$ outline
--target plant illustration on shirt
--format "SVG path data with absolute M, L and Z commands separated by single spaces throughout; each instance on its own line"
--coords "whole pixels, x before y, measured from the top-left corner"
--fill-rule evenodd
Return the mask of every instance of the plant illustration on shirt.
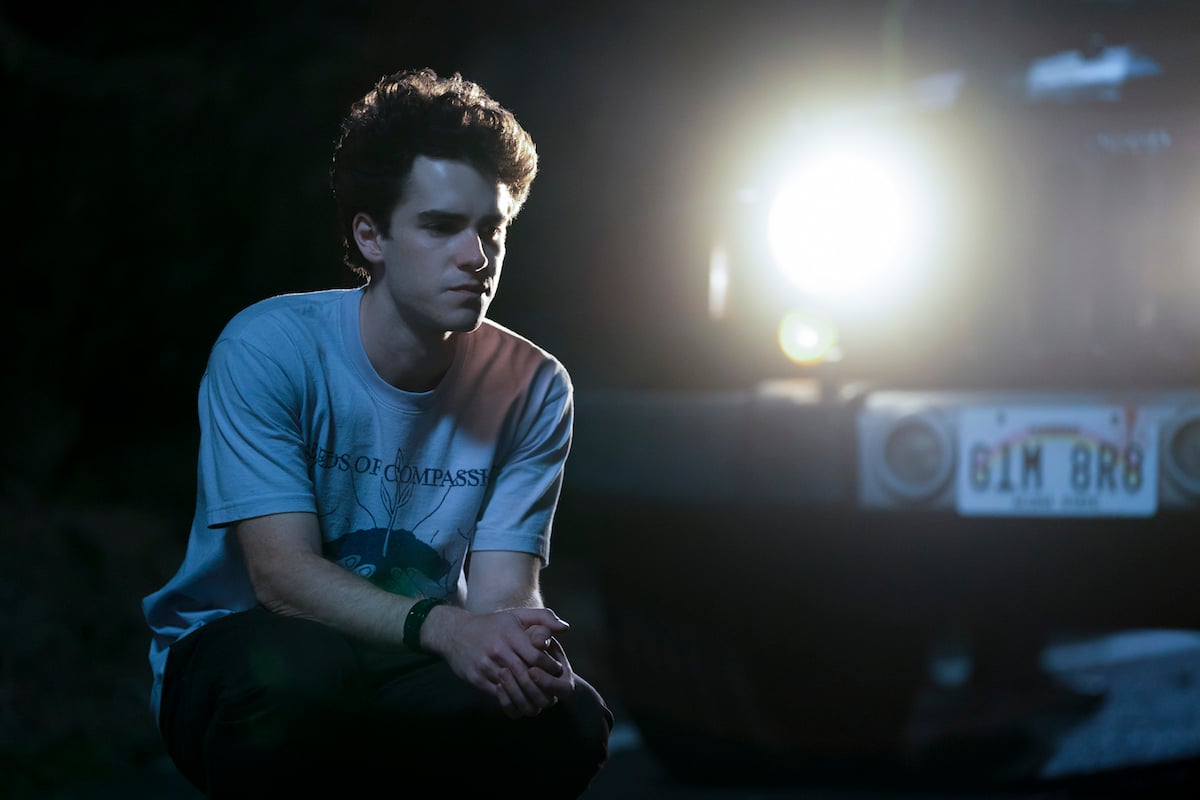
M 453 565 L 432 545 L 441 531 L 435 531 L 427 542 L 417 537 L 417 530 L 442 508 L 452 487 L 447 486 L 434 507 L 410 528 L 404 527 L 400 517 L 413 498 L 414 483 L 399 479 L 406 473 L 407 464 L 403 450 L 398 448 L 393 466 L 394 482 L 382 477 L 379 481 L 379 500 L 386 517 L 385 525 L 378 525 L 375 515 L 359 496 L 358 487 L 354 486 L 355 500 L 374 524 L 371 528 L 352 531 L 327 544 L 328 556 L 336 563 L 359 574 L 386 591 L 416 597 L 430 592 L 430 582 L 440 587 L 444 593 L 451 593 L 457 582 L 457 574 L 451 569 Z M 459 535 L 469 539 L 469 535 L 459 531 Z

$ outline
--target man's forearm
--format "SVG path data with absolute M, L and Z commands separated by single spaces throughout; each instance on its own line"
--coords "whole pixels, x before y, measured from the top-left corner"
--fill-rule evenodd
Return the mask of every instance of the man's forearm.
M 259 591 L 261 604 L 277 613 L 311 619 L 327 625 L 347 635 L 385 647 L 403 647 L 404 622 L 416 599 L 389 592 L 317 554 L 302 553 L 292 558 L 287 568 L 278 572 L 265 591 Z
M 512 551 L 478 551 L 472 554 L 465 608 L 474 613 L 483 613 L 514 608 L 540 608 L 544 607 L 539 581 L 541 561 L 537 555 Z
M 366 579 L 328 560 L 321 552 L 321 533 L 315 516 L 308 513 L 285 513 L 248 519 L 237 523 L 235 529 L 256 597 L 263 606 L 282 615 L 303 617 L 323 623 L 347 635 L 389 648 L 403 646 L 405 620 L 416 599 L 390 593 L 376 586 Z M 453 616 L 439 613 L 440 622 L 453 622 Z

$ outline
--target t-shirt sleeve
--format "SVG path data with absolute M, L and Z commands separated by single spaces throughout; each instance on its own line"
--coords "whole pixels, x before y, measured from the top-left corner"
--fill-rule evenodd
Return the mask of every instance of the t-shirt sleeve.
M 237 339 L 223 339 L 214 346 L 199 390 L 198 408 L 200 423 L 201 490 L 209 527 L 221 527 L 242 519 L 273 513 L 317 510 L 299 421 L 302 391 L 277 354 L 270 354 L 250 343 Z
M 572 386 L 568 375 L 561 365 L 551 363 L 534 378 L 528 402 L 511 427 L 511 444 L 494 467 L 488 491 L 471 546 L 472 550 L 514 550 L 539 554 L 544 564 L 548 564 L 551 528 L 562 485 L 565 466 L 571 444 L 574 408 Z

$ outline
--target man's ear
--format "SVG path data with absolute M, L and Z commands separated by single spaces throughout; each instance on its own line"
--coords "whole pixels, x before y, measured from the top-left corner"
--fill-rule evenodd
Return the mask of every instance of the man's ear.
M 353 218 L 352 227 L 355 243 L 363 256 L 369 263 L 375 264 L 382 263 L 384 259 L 382 243 L 384 236 L 372 218 L 365 213 L 360 212 Z

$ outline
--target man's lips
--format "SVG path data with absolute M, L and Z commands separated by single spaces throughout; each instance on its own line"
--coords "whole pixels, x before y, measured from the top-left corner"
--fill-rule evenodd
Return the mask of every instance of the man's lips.
M 486 294 L 488 290 L 486 286 L 482 284 L 463 284 L 457 286 L 451 287 L 451 291 L 456 292 L 470 293 L 476 295 L 482 295 Z

